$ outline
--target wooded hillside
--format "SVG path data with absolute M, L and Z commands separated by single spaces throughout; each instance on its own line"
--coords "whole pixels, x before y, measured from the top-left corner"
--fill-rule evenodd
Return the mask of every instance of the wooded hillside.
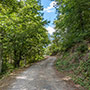
M 56 0 L 57 3 L 56 8 L 58 14 L 57 16 L 57 20 L 54 21 L 55 25 L 55 27 L 56 31 L 55 31 L 53 36 L 54 40 L 52 41 L 52 45 L 48 47 L 49 51 L 51 54 L 52 55 L 56 55 L 57 53 L 59 57 L 57 63 L 56 62 L 57 68 L 61 71 L 69 71 L 73 72 L 73 74 L 72 76 L 76 83 L 78 83 L 85 87 L 89 90 L 90 90 L 90 0 Z

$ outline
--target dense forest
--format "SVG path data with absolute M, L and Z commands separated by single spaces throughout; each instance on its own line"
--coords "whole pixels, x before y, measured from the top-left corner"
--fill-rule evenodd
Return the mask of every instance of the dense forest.
M 80 84 L 90 90 L 90 0 L 56 0 L 57 4 L 55 7 L 57 11 L 57 18 L 54 22 L 56 31 L 54 33 L 52 37 L 54 38 L 51 45 L 48 48 L 47 54 L 56 55 L 57 53 L 58 57 L 58 61 L 56 63 L 57 68 L 61 71 L 70 71 L 74 74 L 71 74 L 72 77 L 75 82 Z
M 48 33 L 44 26 L 49 23 L 47 21 L 43 19 L 43 14 L 41 12 L 43 9 L 41 5 L 40 6 L 40 1 L 34 0 L 0 0 L 0 72 L 2 72 L 1 74 L 6 72 L 11 71 L 15 68 L 21 67 L 27 64 L 35 62 L 38 60 L 41 60 L 43 57 L 44 50 L 47 45 L 48 45 L 49 41 L 48 37 Z

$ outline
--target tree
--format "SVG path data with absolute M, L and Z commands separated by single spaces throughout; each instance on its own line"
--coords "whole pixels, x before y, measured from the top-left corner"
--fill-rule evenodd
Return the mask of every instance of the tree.
M 1 9 L 0 18 L 1 22 L 0 23 L 0 30 L 1 30 L 0 34 L 3 30 L 3 33 L 1 43 L 0 45 L 2 45 L 3 53 L 0 48 L 0 52 L 2 52 L 3 56 L 2 71 L 5 71 L 7 67 L 7 69 L 19 67 L 24 64 L 25 61 L 26 65 L 28 63 L 35 62 L 37 60 L 41 59 L 43 56 L 44 51 L 44 47 L 46 47 L 47 46 L 49 42 L 47 30 L 44 27 L 47 23 L 46 19 L 44 22 L 42 15 L 42 13 L 40 11 L 42 10 L 42 6 L 40 4 L 39 5 L 37 0 L 24 0 L 26 1 L 20 0 L 21 1 L 13 0 L 2 0 L 4 1 L 0 1 L 0 6 L 1 4 L 0 11 Z M 0 60 L 2 61 L 1 58 Z
M 77 43 L 82 42 L 84 40 L 90 39 L 90 15 L 89 16 L 90 12 L 89 7 L 90 3 L 89 0 L 81 0 L 83 1 L 79 0 L 56 0 L 57 4 L 58 13 L 57 20 L 54 21 L 56 22 L 54 22 L 56 26 L 56 28 L 55 26 L 56 32 L 54 34 L 54 40 L 53 42 L 57 41 L 55 42 L 57 42 L 56 45 L 58 47 L 63 51 L 63 50 L 67 50 L 73 46 Z

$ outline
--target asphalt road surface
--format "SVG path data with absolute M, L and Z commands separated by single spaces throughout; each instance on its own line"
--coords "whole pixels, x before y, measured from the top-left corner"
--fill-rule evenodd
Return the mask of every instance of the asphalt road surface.
M 20 74 L 17 76 L 15 81 L 9 86 L 8 87 L 6 90 L 78 90 L 73 87 L 69 85 L 64 81 L 57 75 L 53 66 L 54 62 L 56 59 L 56 57 L 49 57 L 48 59 L 33 65 L 25 71 Z

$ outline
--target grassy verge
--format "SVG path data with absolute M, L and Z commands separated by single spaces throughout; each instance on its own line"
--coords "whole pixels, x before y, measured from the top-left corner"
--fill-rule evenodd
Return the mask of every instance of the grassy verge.
M 72 78 L 75 83 L 79 84 L 84 87 L 88 90 L 90 90 L 90 53 L 88 52 L 80 53 L 82 52 L 76 52 L 78 51 L 71 53 L 73 52 L 68 51 L 68 52 L 63 53 L 65 54 L 61 54 L 61 55 L 58 59 L 56 63 L 56 66 L 59 71 L 63 72 L 67 71 L 65 72 L 73 72 L 68 74 L 72 77 Z

